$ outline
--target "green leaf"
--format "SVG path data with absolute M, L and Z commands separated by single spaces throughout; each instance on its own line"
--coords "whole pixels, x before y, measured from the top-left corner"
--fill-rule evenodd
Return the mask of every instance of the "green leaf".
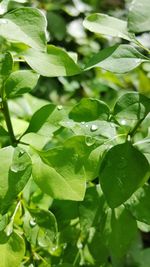
M 114 208 L 125 202 L 140 186 L 142 186 L 149 177 L 149 164 L 147 160 L 143 154 L 131 145 L 128 141 L 127 143 L 120 144 L 113 147 L 107 152 L 103 160 L 101 165 L 99 174 L 101 186 L 104 193 L 107 201 L 110 207 Z
M 84 201 L 79 204 L 79 213 L 80 223 L 82 231 L 86 233 L 86 234 L 89 233 L 90 228 L 96 226 L 98 221 L 100 221 L 100 218 L 103 216 L 104 206 L 105 201 L 104 196 L 99 186 L 92 186 L 86 190 Z M 96 205 L 94 204 L 97 203 Z
M 52 77 L 65 76 L 69 76 L 77 74 L 78 74 L 82 71 L 80 69 L 73 60 L 68 54 L 67 52 L 60 48 L 54 47 L 56 46 L 49 45 L 47 49 L 47 53 L 45 52 L 38 51 L 33 49 L 29 49 L 24 52 L 23 56 L 25 60 L 30 66 L 30 67 L 38 73 L 43 76 Z
M 7 78 L 10 74 L 12 70 L 13 66 L 13 60 L 12 55 L 8 52 L 3 55 L 0 55 L 0 85 L 2 88 L 4 80 L 7 79 Z
M 114 17 L 99 13 L 89 15 L 85 20 L 84 19 L 83 26 L 92 32 L 99 33 L 97 34 L 109 35 L 109 36 L 122 38 L 129 41 L 132 39 L 130 35 L 132 34 L 128 33 L 127 24 L 127 22 Z
M 67 140 L 62 147 L 51 149 L 47 151 L 43 151 L 39 152 L 39 155 L 35 154 L 33 158 L 33 177 L 35 181 L 42 191 L 46 193 L 52 197 L 57 199 L 72 200 L 79 201 L 83 199 L 85 192 L 85 176 L 82 162 L 79 155 L 78 149 L 75 148 L 75 143 L 69 144 Z M 89 149 L 87 146 L 87 150 Z
M 99 137 L 99 140 L 101 137 L 102 141 L 104 141 L 108 138 L 109 139 L 114 138 L 116 135 L 116 126 L 114 123 L 101 120 L 91 121 L 86 123 L 84 122 L 79 123 L 71 120 L 63 120 L 65 121 L 61 121 L 60 124 L 65 127 L 72 130 L 76 135 L 82 135 L 92 137 Z M 88 144 L 88 139 L 87 142 Z
M 149 17 L 150 9 L 150 1 L 148 0 L 144 0 L 140 1 L 138 0 L 134 0 L 133 2 L 132 0 L 130 7 L 128 15 L 128 25 L 129 31 L 136 33 L 144 32 L 146 31 L 150 31 L 150 15 Z
M 6 212 L 9 207 L 12 203 L 12 202 L 24 187 L 30 177 L 31 173 L 31 162 L 30 158 L 26 152 L 22 149 L 9 146 L 4 148 L 0 149 L 0 160 L 1 164 L 0 173 L 0 185 L 1 183 L 0 192 L 0 209 L 2 213 Z
M 97 54 L 92 57 L 89 61 L 85 67 L 85 71 L 90 69 L 94 67 L 99 67 L 108 71 L 114 72 L 117 73 L 124 73 L 128 72 L 137 67 L 143 62 L 147 61 L 148 59 L 138 52 L 135 48 L 130 45 L 127 45 L 123 44 L 121 45 L 117 45 L 110 47 L 104 49 Z
M 20 266 L 20 265 L 25 253 L 25 246 L 23 238 L 21 236 L 14 232 L 11 236 L 7 237 L 2 231 L 0 234 L 0 251 L 1 267 L 9 267 L 11 266 L 16 267 Z
M 34 8 L 23 7 L 14 10 L 9 13 L 8 13 L 1 19 L 0 20 L 0 35 L 10 41 L 15 42 L 20 42 L 25 44 L 35 49 L 40 50 L 45 50 L 46 44 L 46 37 L 45 33 L 46 29 L 46 20 L 43 14 L 39 10 Z
M 58 232 L 56 219 L 54 215 L 50 211 L 35 209 L 29 209 L 30 214 L 33 216 L 35 225 L 38 224 L 38 225 L 43 233 L 43 239 L 47 238 L 45 239 L 48 239 L 43 241 L 48 241 L 43 243 L 47 244 L 47 246 L 49 246 L 51 241 L 51 243 L 56 243 L 57 239 L 57 232 Z
M 39 77 L 40 76 L 32 71 L 28 70 L 20 70 L 12 73 L 11 74 L 7 80 L 5 84 L 5 90 L 7 98 L 10 98 L 15 96 L 19 96 L 22 94 L 29 92 L 36 86 Z
M 73 107 L 69 114 L 69 117 L 75 121 L 80 122 L 89 121 L 93 121 L 98 119 L 107 120 L 110 112 L 108 106 L 103 102 L 99 100 L 91 98 L 83 98 L 77 105 Z
M 29 126 L 27 130 L 27 133 L 32 132 L 37 133 L 40 135 L 51 138 L 52 134 L 62 126 L 58 124 L 60 123 L 60 121 L 66 117 L 66 113 L 65 109 L 61 106 L 56 107 L 54 104 L 49 104 L 44 106 L 34 113 L 31 119 Z
M 114 210 L 112 210 L 111 221 L 111 230 L 109 238 L 109 248 L 113 258 L 114 258 L 118 261 L 120 258 L 124 256 L 130 247 L 136 236 L 137 232 L 137 228 L 135 219 L 132 216 L 122 205 L 121 207 L 117 208 Z
M 147 249 L 144 249 L 137 254 L 135 260 L 138 264 L 139 267 L 149 267 L 150 265 L 150 248 L 145 248 Z
M 115 118 L 119 123 L 121 125 L 132 127 L 134 127 L 137 123 L 139 121 L 143 120 L 150 111 L 150 99 L 145 96 L 140 94 L 136 92 L 129 92 L 131 93 L 127 93 L 121 96 L 116 103 L 114 109 L 114 114 Z
M 48 29 L 50 33 L 53 36 L 58 40 L 61 41 L 63 40 L 66 34 L 66 24 L 64 19 L 61 15 L 56 12 L 48 11 L 47 13 Z
M 150 196 L 150 187 L 149 185 L 145 185 L 143 188 L 139 188 L 131 197 L 127 202 L 125 205 L 129 209 L 132 214 L 137 220 L 145 223 L 150 225 L 150 216 L 149 212 L 150 208 L 150 200 L 149 202 Z

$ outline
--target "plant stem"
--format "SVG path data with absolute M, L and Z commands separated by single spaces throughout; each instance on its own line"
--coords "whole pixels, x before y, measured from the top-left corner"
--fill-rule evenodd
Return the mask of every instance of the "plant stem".
M 12 146 L 16 146 L 17 145 L 17 141 L 15 137 L 11 121 L 10 116 L 8 105 L 7 100 L 2 99 L 3 111 L 3 115 L 4 113 L 5 120 L 7 127 L 9 133 L 10 139 Z
M 132 138 L 136 132 L 138 128 L 145 118 L 146 117 L 143 118 L 137 122 L 137 123 L 132 130 L 133 131 L 130 131 L 128 135 L 131 137 L 129 138 Z

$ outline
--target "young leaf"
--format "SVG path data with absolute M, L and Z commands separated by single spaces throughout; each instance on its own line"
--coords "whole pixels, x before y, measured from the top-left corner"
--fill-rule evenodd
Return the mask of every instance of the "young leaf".
M 25 253 L 25 246 L 23 238 L 21 236 L 14 232 L 11 236 L 8 237 L 4 234 L 6 233 L 1 232 L 0 235 L 0 251 L 1 267 L 9 267 L 11 266 L 16 267 L 20 266 L 20 265 Z
M 67 52 L 60 48 L 54 47 L 56 46 L 49 45 L 47 49 L 47 53 L 45 52 L 38 51 L 33 49 L 29 49 L 24 52 L 23 56 L 25 60 L 30 66 L 30 67 L 38 73 L 43 76 L 52 77 L 65 76 L 69 76 L 77 74 L 78 74 L 82 71 L 80 69 L 73 60 L 68 54 Z
M 125 205 L 127 205 L 126 206 L 137 220 L 145 223 L 150 225 L 150 216 L 149 212 L 150 208 L 150 200 L 149 202 L 150 196 L 150 187 L 149 185 L 145 185 L 143 188 L 139 188 L 131 197 L 127 202 Z
M 137 189 L 145 183 L 149 176 L 149 164 L 147 160 L 143 154 L 135 148 L 128 142 L 126 143 L 120 144 L 113 147 L 107 152 L 102 162 L 99 175 L 100 177 L 100 182 L 107 201 L 110 207 L 114 208 L 125 202 Z
M 104 49 L 97 54 L 92 57 L 86 66 L 84 70 L 88 70 L 94 67 L 99 67 L 106 70 L 117 73 L 123 73 L 128 72 L 137 67 L 143 62 L 147 61 L 148 59 L 137 51 L 135 48 L 130 45 L 126 45 L 122 44 L 124 45 L 117 45 L 110 47 Z
M 77 104 L 76 104 L 70 112 L 69 115 L 69 117 L 75 121 L 80 122 L 84 122 L 97 120 L 98 119 L 107 120 L 110 112 L 108 106 L 103 102 L 99 100 L 90 98 L 84 98 Z
M 134 127 L 137 122 L 143 120 L 150 111 L 150 99 L 145 96 L 140 94 L 136 92 L 129 92 L 131 93 L 127 93 L 120 97 L 116 103 L 114 109 L 114 114 L 115 118 L 120 124 L 121 125 L 132 127 Z
M 30 158 L 27 153 L 23 150 L 19 148 L 14 148 L 10 146 L 0 149 L 0 160 L 1 164 L 0 173 L 0 185 L 1 183 L 0 192 L 0 210 L 2 213 L 6 212 L 9 207 L 12 203 L 12 202 L 24 187 L 30 177 L 31 173 L 31 162 Z
M 0 35 L 10 41 L 23 43 L 35 49 L 44 51 L 46 47 L 46 34 L 45 36 L 46 28 L 46 20 L 43 14 L 37 9 L 33 8 L 23 7 L 24 8 L 19 8 L 14 10 L 9 13 L 7 13 L 4 17 L 0 19 Z
M 129 32 L 128 31 L 127 26 L 127 22 L 111 16 L 105 15 L 107 14 L 95 13 L 97 14 L 92 14 L 90 15 L 84 20 L 83 25 L 86 28 L 92 32 L 93 32 L 105 35 L 109 35 L 109 36 L 122 38 L 126 40 L 131 41 L 131 37 Z
M 148 31 L 150 30 L 150 15 L 149 17 L 150 11 L 150 1 L 148 0 L 134 0 L 133 2 L 132 0 L 130 7 L 128 15 L 128 25 L 129 31 L 136 33 L 138 33 Z
M 5 86 L 5 91 L 7 98 L 10 98 L 15 96 L 19 96 L 22 94 L 29 92 L 36 86 L 39 77 L 40 76 L 32 71 L 28 70 L 20 70 L 12 73 L 6 81 Z

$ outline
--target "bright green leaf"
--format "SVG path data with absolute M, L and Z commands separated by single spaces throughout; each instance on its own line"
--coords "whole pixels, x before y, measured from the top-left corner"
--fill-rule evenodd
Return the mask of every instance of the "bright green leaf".
M 23 238 L 21 236 L 14 232 L 11 236 L 7 237 L 2 231 L 0 234 L 0 251 L 1 267 L 9 267 L 11 266 L 16 267 L 20 266 L 20 265 L 25 253 L 25 246 Z
M 45 50 L 46 42 L 46 37 L 45 33 L 46 29 L 46 20 L 44 16 L 39 10 L 34 8 L 23 7 L 14 10 L 9 13 L 7 13 L 4 17 L 0 19 L 0 35 L 10 41 L 15 42 L 20 42 L 25 44 L 35 49 L 41 50 Z
M 48 194 L 52 197 L 57 199 L 72 200 L 79 201 L 83 199 L 85 192 L 85 177 L 82 160 L 80 160 L 79 153 L 76 148 L 68 144 L 67 140 L 63 147 L 54 148 L 47 151 L 39 152 L 39 155 L 35 154 L 33 158 L 33 177 L 35 181 L 41 189 L 44 192 Z

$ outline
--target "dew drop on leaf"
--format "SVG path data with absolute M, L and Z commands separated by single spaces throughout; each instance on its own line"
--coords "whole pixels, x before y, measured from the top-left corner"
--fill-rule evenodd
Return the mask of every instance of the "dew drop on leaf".
M 63 106 L 62 105 L 58 105 L 57 108 L 58 110 L 62 110 L 63 108 Z
M 8 227 L 6 229 L 6 235 L 9 236 L 13 233 L 13 226 L 12 225 L 8 225 Z
M 36 221 L 35 218 L 31 218 L 33 219 L 30 219 L 30 226 L 34 227 L 36 225 Z
M 127 123 L 125 119 L 122 119 L 120 123 L 122 125 L 126 125 Z
M 96 131 L 98 128 L 99 127 L 95 124 L 93 124 L 90 129 L 92 132 Z

